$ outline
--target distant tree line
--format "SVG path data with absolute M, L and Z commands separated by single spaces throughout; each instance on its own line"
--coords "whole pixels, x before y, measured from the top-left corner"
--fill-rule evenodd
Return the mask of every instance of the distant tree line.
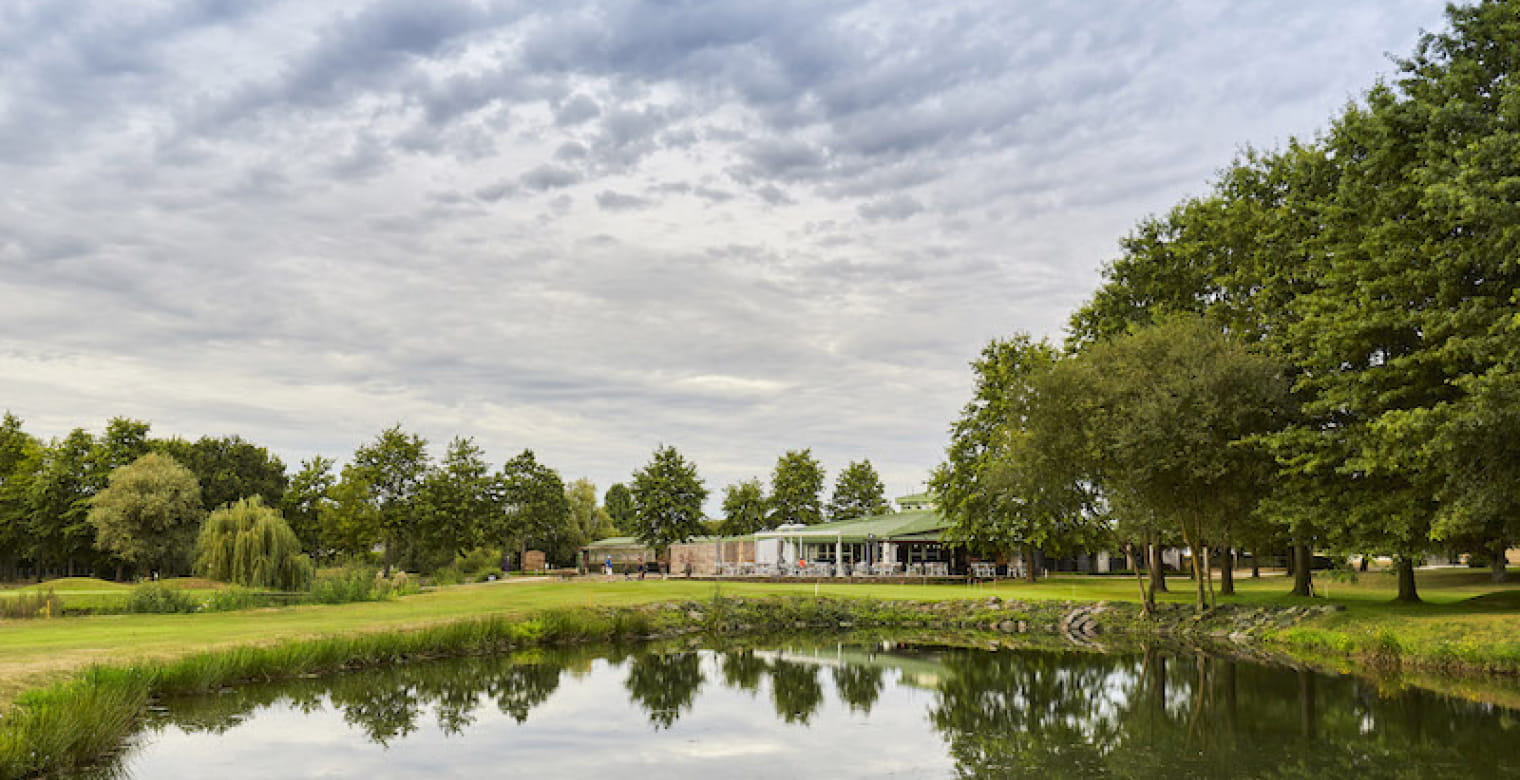
M 889 511 L 880 480 L 867 460 L 847 466 L 827 507 L 822 502 L 823 469 L 807 449 L 788 452 L 778 460 L 769 498 L 754 480 L 729 489 L 742 495 L 743 506 L 727 500 L 723 521 L 708 520 L 703 509 L 708 493 L 694 465 L 673 447 L 661 446 L 627 484 L 613 484 L 599 503 L 596 486 L 584 477 L 568 483 L 527 449 L 494 468 L 471 438 L 456 437 L 435 460 L 425 439 L 394 425 L 358 447 L 344 466 L 322 455 L 304 461 L 290 474 L 278 456 L 240 437 L 154 438 L 148 422 L 115 417 L 98 437 L 81 428 L 47 443 L 26 432 L 20 419 L 8 412 L 0 420 L 0 578 L 94 575 L 120 579 L 192 572 L 259 587 L 294 588 L 310 581 L 313 567 L 360 559 L 389 568 L 431 572 L 454 566 L 485 569 L 520 565 L 524 550 L 542 550 L 551 564 L 574 566 L 581 545 L 625 532 L 661 549 L 707 532 L 744 533 L 786 522 L 812 523 Z
M 1391 555 L 1402 600 L 1418 600 L 1413 566 L 1436 549 L 1484 555 L 1504 577 L 1504 551 L 1520 537 L 1520 125 L 1520 2 L 1493 0 L 1448 9 L 1450 32 L 1426 35 L 1391 83 L 1378 85 L 1335 117 L 1324 135 L 1271 153 L 1248 151 L 1222 172 L 1209 191 L 1139 224 L 1105 272 L 1102 287 L 1071 318 L 1070 337 L 1062 349 L 1023 336 L 991 342 L 974 364 L 975 394 L 951 429 L 952 443 L 932 482 L 962 544 L 1005 552 L 1115 544 L 1143 558 L 1167 544 L 1192 548 L 1199 605 L 1213 598 L 1208 564 L 1215 550 L 1293 548 L 1296 592 L 1307 594 L 1310 550 Z

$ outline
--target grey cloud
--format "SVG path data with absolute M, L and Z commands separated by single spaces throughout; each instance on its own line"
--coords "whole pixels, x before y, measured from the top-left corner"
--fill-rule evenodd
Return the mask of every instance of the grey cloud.
M 653 201 L 641 197 L 610 191 L 603 191 L 596 196 L 596 201 L 599 207 L 606 211 L 628 211 L 645 209 L 655 205 Z
M 558 159 L 566 161 L 570 161 L 583 160 L 589 156 L 590 151 L 585 145 L 575 141 L 566 141 L 557 148 L 554 156 Z
M 886 220 L 899 221 L 910 217 L 924 211 L 924 206 L 916 199 L 910 196 L 901 194 L 860 205 L 857 209 L 858 213 L 867 220 L 874 221 Z
M 555 115 L 555 124 L 562 127 L 567 127 L 577 125 L 601 115 L 601 109 L 595 101 L 583 94 L 576 94 L 557 108 Z
M 540 191 L 559 189 L 577 184 L 585 177 L 577 171 L 554 165 L 545 164 L 536 167 L 523 174 L 520 180 L 523 186 L 531 190 Z
M 489 202 L 495 202 L 514 195 L 519 191 L 516 183 L 508 180 L 502 180 L 475 190 L 474 194 L 477 198 Z

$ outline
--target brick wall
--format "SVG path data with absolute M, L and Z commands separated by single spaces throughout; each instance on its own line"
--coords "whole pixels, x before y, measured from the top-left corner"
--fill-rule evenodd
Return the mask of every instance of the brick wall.
M 755 554 L 753 541 L 702 541 L 671 545 L 670 550 L 670 572 L 675 575 L 684 574 L 687 562 L 691 563 L 693 575 L 710 575 L 718 573 L 719 549 L 721 545 L 722 562 L 753 562 Z

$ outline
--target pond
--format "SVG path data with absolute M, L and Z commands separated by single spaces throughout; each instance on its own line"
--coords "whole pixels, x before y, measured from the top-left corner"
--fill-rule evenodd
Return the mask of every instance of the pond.
M 597 647 L 421 663 L 329 677 L 233 688 L 215 695 L 162 702 L 115 762 L 80 776 L 148 778 L 391 777 L 663 777 L 667 778 L 1214 777 L 1394 776 L 1405 777 L 1499 777 L 1520 775 L 1520 717 L 1509 709 L 1413 690 L 1383 692 L 1362 680 L 1210 656 L 1152 650 L 1127 654 L 1011 649 L 972 649 L 878 640 L 776 643 L 757 647 Z

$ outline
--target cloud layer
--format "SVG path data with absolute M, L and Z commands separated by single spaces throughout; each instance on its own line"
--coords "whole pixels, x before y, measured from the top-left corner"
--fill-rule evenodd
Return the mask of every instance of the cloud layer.
M 317 453 L 340 456 L 395 421 L 442 444 L 454 434 L 475 435 L 497 461 L 529 446 L 569 478 L 587 474 L 604 487 L 642 464 L 657 443 L 674 443 L 698 463 L 712 488 L 767 471 L 783 449 L 813 447 L 833 475 L 850 459 L 872 458 L 895 494 L 917 489 L 944 446 L 946 425 L 968 394 L 966 364 L 988 338 L 1021 330 L 1056 336 L 1122 235 L 1137 219 L 1197 190 L 1244 145 L 1270 146 L 1320 130 L 1334 111 L 1393 68 L 1384 54 L 1410 52 L 1420 30 L 1441 27 L 1441 2 L 1144 3 L 806 2 L 227 2 L 31 4 L 0 11 L 0 355 L 0 401 L 45 436 L 121 414 L 151 419 L 161 434 L 239 433 L 296 460 Z

